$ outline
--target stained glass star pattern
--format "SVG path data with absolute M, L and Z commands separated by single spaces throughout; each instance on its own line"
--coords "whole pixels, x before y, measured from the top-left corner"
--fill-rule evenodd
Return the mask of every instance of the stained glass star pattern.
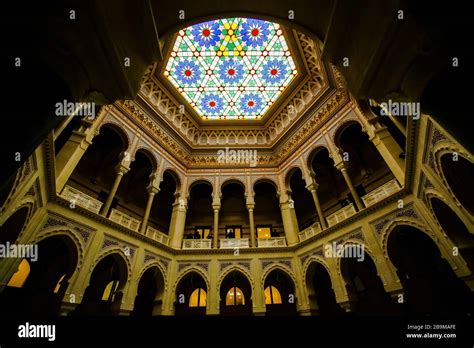
M 227 18 L 194 25 L 179 31 L 164 72 L 164 74 L 203 119 L 240 119 L 249 120 L 261 118 L 281 94 L 298 73 L 279 24 L 261 20 L 245 18 Z

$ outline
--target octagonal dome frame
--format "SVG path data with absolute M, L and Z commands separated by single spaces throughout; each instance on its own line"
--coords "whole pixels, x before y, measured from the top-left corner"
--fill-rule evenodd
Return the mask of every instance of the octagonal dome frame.
M 300 85 L 304 83 L 309 77 L 308 69 L 302 57 L 302 51 L 295 36 L 296 34 L 293 29 L 289 29 L 275 21 L 264 20 L 268 22 L 277 24 L 281 30 L 296 69 L 298 72 L 267 110 L 261 118 L 257 119 L 203 119 L 193 107 L 165 75 L 166 68 L 174 48 L 177 39 L 181 30 L 168 36 L 164 45 L 165 58 L 158 65 L 155 71 L 155 77 L 164 88 L 171 98 L 175 100 L 180 105 L 184 105 L 185 113 L 191 115 L 195 123 L 203 128 L 212 128 L 216 126 L 223 127 L 231 126 L 232 127 L 237 126 L 262 128 L 267 122 L 285 106 L 287 101 L 297 92 Z M 184 29 L 200 25 L 204 23 L 211 23 L 215 20 L 221 20 L 218 18 L 211 20 L 205 20 Z M 252 19 L 254 18 L 238 16 L 240 17 L 225 17 L 220 19 L 237 18 Z

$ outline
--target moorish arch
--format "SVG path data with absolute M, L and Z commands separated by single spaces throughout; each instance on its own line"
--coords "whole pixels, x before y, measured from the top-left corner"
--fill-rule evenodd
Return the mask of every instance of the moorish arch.
M 367 315 L 371 316 L 376 315 L 394 315 L 398 314 L 399 310 L 396 303 L 385 290 L 384 286 L 376 265 L 376 259 L 359 244 L 353 242 L 344 244 L 344 251 L 351 247 L 355 252 L 351 255 L 350 253 L 338 259 L 340 265 L 339 268 L 344 281 L 350 304 L 352 311 L 361 316 Z
M 213 203 L 214 199 L 213 194 L 213 188 L 211 183 L 207 180 L 195 180 L 189 188 L 187 210 L 185 224 L 184 239 L 211 239 L 213 235 L 214 214 Z
M 247 186 L 245 182 L 242 178 L 234 177 L 230 177 L 232 178 L 227 178 L 223 181 L 221 182 L 220 187 L 220 193 L 222 193 L 224 188 L 228 185 L 233 184 L 241 186 L 241 188 L 245 191 L 243 192 L 247 192 Z
M 174 291 L 175 298 L 174 305 L 174 314 L 180 316 L 184 316 L 205 315 L 209 305 L 208 301 L 208 297 L 210 290 L 208 277 L 200 269 L 194 268 L 189 268 L 181 273 L 175 284 Z
M 58 315 L 70 280 L 77 268 L 79 261 L 79 252 L 75 241 L 67 233 L 60 233 L 40 239 L 33 247 L 36 248 L 29 257 L 25 257 L 19 264 L 17 272 L 13 274 L 5 290 L 0 295 L 0 305 L 2 311 L 10 312 L 14 315 L 21 313 L 36 317 L 53 317 Z
M 180 196 L 181 181 L 176 171 L 167 168 L 163 173 L 162 180 L 159 185 L 159 191 L 155 194 L 150 211 L 150 220 L 153 224 L 154 228 L 165 234 L 169 234 L 171 221 L 174 207 L 177 204 L 183 205 L 186 203 L 184 198 Z
M 307 188 L 307 183 L 302 170 L 298 168 L 293 168 L 287 175 L 287 180 L 289 191 L 287 192 L 291 192 L 291 197 L 298 224 L 299 230 L 302 230 L 312 225 L 319 220 L 314 200 L 312 194 Z
M 221 185 L 221 194 L 219 216 L 219 235 L 224 234 L 226 238 L 237 239 L 244 238 L 248 238 L 251 236 L 249 216 L 247 208 L 247 204 L 245 184 L 239 181 L 227 180 Z
M 219 290 L 220 298 L 219 307 L 221 315 L 236 316 L 245 316 L 252 315 L 253 307 L 253 287 L 249 277 L 246 273 L 236 268 L 228 269 L 221 278 L 222 279 L 219 283 Z
M 166 286 L 166 280 L 160 265 L 155 263 L 155 264 L 148 265 L 139 278 L 136 296 L 134 302 L 134 307 L 131 313 L 132 316 L 141 317 L 149 317 L 153 315 L 158 315 L 162 314 L 163 308 L 163 303 Z
M 189 195 L 194 186 L 202 184 L 205 184 L 211 187 L 211 192 L 214 192 L 214 183 L 211 179 L 202 177 L 198 177 L 200 178 L 192 179 L 188 182 L 187 195 Z
M 338 128 L 334 135 L 334 142 L 339 151 L 346 168 L 348 174 L 358 196 L 362 197 L 394 178 L 394 176 L 378 149 L 370 139 L 368 135 L 359 121 L 347 121 Z
M 435 196 L 431 196 L 430 201 L 431 208 L 438 222 L 443 230 L 453 243 L 459 250 L 459 252 L 466 262 L 471 272 L 474 272 L 474 235 L 468 228 L 455 211 L 443 200 Z
M 152 173 L 156 173 L 158 169 L 160 161 L 149 146 L 139 146 L 134 152 L 131 156 L 132 158 L 136 158 L 137 153 L 141 153 L 146 156 L 152 166 Z
M 0 244 L 10 243 L 14 243 L 19 237 L 22 232 L 25 228 L 27 224 L 30 214 L 31 208 L 28 204 L 19 208 L 12 214 L 8 218 L 0 227 Z
M 281 266 L 277 265 L 270 268 L 264 272 L 262 288 L 264 290 L 266 310 L 266 315 L 282 315 L 289 316 L 297 314 L 297 295 L 296 282 L 293 275 L 286 269 Z
M 324 262 L 324 261 L 317 258 L 310 258 L 305 268 L 304 278 L 308 296 L 309 306 L 312 315 L 320 315 L 324 317 L 336 317 L 343 314 L 344 312 L 338 304 L 336 299 L 333 282 L 329 267 Z
M 441 151 L 435 155 L 439 162 L 438 166 L 441 170 L 441 172 L 449 188 L 456 198 L 471 216 L 474 215 L 474 190 L 473 185 L 466 185 L 465 183 L 470 182 L 474 176 L 474 163 L 458 153 Z
M 284 237 L 283 223 L 279 205 L 279 200 L 278 189 L 275 183 L 267 179 L 258 179 L 253 186 L 253 213 L 254 217 L 257 241 L 270 238 Z
M 99 316 L 114 316 L 119 315 L 125 288 L 130 277 L 130 264 L 122 250 L 114 248 L 100 256 L 95 263 L 81 302 L 70 315 L 88 316 L 92 315 Z
M 127 131 L 118 122 L 112 121 L 105 121 L 99 125 L 97 132 L 99 136 L 104 130 L 111 130 L 115 132 L 115 134 L 119 136 L 122 142 L 123 151 L 127 151 L 127 149 L 129 149 L 131 144 L 131 140 L 129 135 Z
M 408 314 L 418 315 L 432 313 L 434 307 L 437 313 L 452 314 L 460 314 L 472 311 L 472 293 L 464 282 L 457 277 L 447 260 L 443 258 L 442 254 L 436 242 L 421 230 L 409 225 L 398 225 L 389 233 L 387 245 L 389 258 L 395 267 L 399 278 L 405 291 L 405 309 Z

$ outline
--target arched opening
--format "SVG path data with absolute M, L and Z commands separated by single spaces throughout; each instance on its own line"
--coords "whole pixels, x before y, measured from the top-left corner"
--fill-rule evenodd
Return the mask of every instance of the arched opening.
M 128 145 L 125 139 L 127 139 L 122 130 L 112 125 L 103 125 L 100 130 L 100 134 L 96 136 L 82 157 L 69 178 L 62 192 L 62 195 L 70 194 L 76 198 L 78 205 L 82 205 L 86 208 L 90 207 L 95 201 L 105 203 L 109 195 L 117 176 L 117 167 Z M 111 208 L 116 208 L 118 201 L 117 196 L 112 201 Z M 77 199 L 78 195 L 82 199 Z
M 176 289 L 175 314 L 179 316 L 186 315 L 184 316 L 202 315 L 206 315 L 207 301 L 207 291 L 208 291 L 206 283 L 204 279 L 199 273 L 192 271 L 185 276 L 180 280 Z
M 294 203 L 294 208 L 296 215 L 298 223 L 299 230 L 302 230 L 318 221 L 318 217 L 316 211 L 316 207 L 312 196 L 310 192 L 306 187 L 306 183 L 303 177 L 302 171 L 298 168 L 289 173 L 288 179 L 289 187 L 291 191 L 291 198 Z
M 234 239 L 249 238 L 250 234 L 249 225 L 249 218 L 248 211 L 246 206 L 245 189 L 241 183 L 231 181 L 223 184 L 222 189 L 221 207 L 219 215 L 219 235 L 228 239 Z
M 146 206 L 149 194 L 148 189 L 150 182 L 150 176 L 153 171 L 153 164 L 149 155 L 144 151 L 140 150 L 135 153 L 135 158 L 130 165 L 130 169 L 123 177 L 118 188 L 114 200 L 117 202 L 110 207 L 121 213 L 136 219 L 137 225 L 141 223 L 145 214 Z M 153 225 L 153 218 L 151 217 L 148 221 L 148 225 Z
M 474 272 L 474 236 L 468 229 L 464 223 L 452 209 L 440 199 L 433 197 L 430 201 L 434 213 L 440 225 L 448 236 L 457 247 L 462 257 L 463 257 L 471 271 Z
M 196 183 L 191 187 L 186 216 L 185 233 L 185 239 L 212 239 L 213 233 L 214 216 L 212 204 L 213 200 L 212 193 L 212 187 L 208 182 L 203 181 Z
M 406 310 L 411 314 L 429 314 L 434 315 L 439 314 L 472 313 L 472 295 L 468 287 L 455 274 L 447 261 L 441 257 L 440 251 L 435 243 L 426 234 L 414 227 L 406 225 L 399 225 L 390 234 L 387 242 L 388 254 L 391 261 L 397 269 L 398 275 L 405 291 Z
M 308 292 L 311 313 L 314 315 L 320 315 L 326 317 L 336 317 L 342 315 L 344 312 L 337 303 L 330 276 L 325 267 L 318 262 L 312 262 L 308 268 L 305 281 Z
M 13 244 L 18 238 L 20 234 L 23 230 L 29 214 L 30 209 L 27 207 L 22 207 L 13 213 L 3 224 L 0 228 L 0 244 L 4 244 L 8 243 Z
M 30 252 L 29 258 L 23 259 L 18 265 L 18 270 L 10 279 L 8 285 L 0 295 L 0 308 L 4 311 L 19 316 L 29 315 L 40 317 L 49 317 L 58 315 L 61 307 L 63 298 L 68 287 L 70 278 L 73 274 L 76 268 L 78 260 L 78 256 L 77 249 L 73 241 L 67 236 L 61 235 L 46 238 L 40 241 Z
M 274 270 L 267 275 L 264 283 L 264 287 L 266 310 L 266 315 L 284 315 L 289 316 L 297 314 L 295 287 L 293 282 L 286 272 L 279 270 Z
M 164 285 L 164 277 L 160 270 L 156 265 L 146 270 L 140 279 L 134 304 L 134 308 L 131 314 L 132 316 L 147 317 L 154 315 L 160 315 L 162 312 Z
M 207 306 L 207 293 L 204 289 L 200 288 L 196 288 L 192 293 L 190 297 L 189 306 L 190 307 L 200 307 L 202 308 Z
M 346 126 L 344 126 L 336 132 L 335 139 L 336 146 L 341 150 L 341 155 L 346 166 L 350 178 L 358 196 L 361 198 L 370 192 L 386 183 L 394 178 L 394 176 L 375 146 L 369 139 L 368 135 L 363 132 L 359 123 L 351 123 Z M 351 193 L 349 193 L 349 199 L 355 203 Z
M 169 234 L 171 218 L 174 204 L 178 203 L 176 196 L 180 184 L 177 176 L 172 170 L 166 170 L 163 174 L 163 179 L 160 184 L 159 188 L 160 188 L 159 192 L 155 196 L 150 213 L 150 222 L 151 226 L 164 233 Z
M 13 275 L 8 282 L 7 286 L 9 287 L 22 288 L 28 277 L 30 273 L 31 269 L 30 265 L 27 259 L 25 257 L 20 263 L 17 270 Z
M 128 277 L 127 264 L 123 257 L 117 253 L 113 253 L 103 258 L 95 267 L 90 278 L 89 284 L 84 293 L 82 301 L 75 310 L 75 314 L 82 315 L 97 315 L 102 316 L 119 315 L 123 295 L 123 291 Z
M 324 215 L 328 216 L 351 203 L 351 195 L 348 187 L 341 172 L 334 165 L 334 161 L 329 155 L 329 151 L 325 148 L 319 147 L 310 157 L 309 165 L 313 172 L 316 183 L 318 184 L 317 193 Z
M 251 315 L 252 311 L 251 286 L 249 281 L 245 275 L 238 271 L 231 271 L 224 279 L 221 284 L 220 291 L 220 314 L 233 316 L 244 315 Z
M 341 258 L 341 272 L 346 283 L 346 287 L 351 304 L 356 315 L 392 315 L 397 314 L 398 309 L 397 304 L 393 301 L 388 293 L 386 293 L 382 282 L 378 275 L 375 264 L 371 257 L 358 245 L 346 245 L 345 248 L 355 248 L 362 251 L 356 253 L 362 257 L 345 257 Z M 355 255 L 355 252 L 345 253 L 343 254 L 351 255 Z
M 453 153 L 454 154 L 446 154 L 442 155 L 440 160 L 441 164 L 441 168 L 448 184 L 451 190 L 458 200 L 471 215 L 474 214 L 474 189 L 473 185 L 465 185 L 470 182 L 474 176 L 474 164 L 467 160 L 463 157 Z
M 256 229 L 256 236 L 258 241 L 270 238 L 279 237 L 285 237 L 284 232 L 281 213 L 279 206 L 279 201 L 276 189 L 274 185 L 265 181 L 259 181 L 254 186 L 254 190 L 255 194 L 254 199 L 255 204 L 254 211 L 254 218 Z

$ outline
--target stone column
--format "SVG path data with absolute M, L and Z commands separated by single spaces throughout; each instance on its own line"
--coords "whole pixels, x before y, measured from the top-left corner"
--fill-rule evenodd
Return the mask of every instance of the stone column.
M 249 215 L 250 233 L 250 246 L 255 249 L 256 245 L 255 224 L 254 221 L 254 215 L 253 213 L 255 204 L 247 204 L 247 207 Z
M 289 246 L 299 243 L 299 237 L 298 235 L 299 231 L 297 219 L 296 214 L 294 208 L 294 202 L 291 198 L 291 196 L 288 192 L 280 196 L 280 208 L 286 237 L 288 245 Z
M 354 187 L 347 171 L 347 169 L 343 161 L 338 162 L 340 163 L 335 164 L 335 167 L 339 170 L 340 170 L 349 189 L 353 197 L 355 202 L 358 209 L 356 210 L 360 210 L 364 209 L 364 206 Z
M 250 246 L 253 248 L 257 247 L 256 246 L 255 226 L 254 219 L 254 214 L 253 214 L 255 206 L 254 196 L 255 194 L 251 188 L 250 190 L 250 178 L 251 177 L 247 176 L 247 179 L 249 190 L 246 194 L 246 205 L 248 212 L 249 216 L 250 234 Z
M 374 136 L 370 137 L 370 141 L 373 143 L 384 160 L 399 183 L 402 185 L 404 181 L 405 164 L 404 160 L 399 157 L 399 154 L 403 151 L 395 140 L 388 131 L 386 127 L 377 122 L 373 123 L 374 129 Z
M 219 217 L 220 205 L 213 205 L 214 217 L 213 236 L 213 248 L 215 249 L 219 248 Z
M 172 214 L 170 224 L 170 234 L 169 245 L 173 248 L 177 249 L 181 249 L 185 225 L 186 216 L 187 208 L 187 199 L 177 194 L 176 200 L 173 206 Z
M 327 228 L 327 224 L 325 218 L 317 193 L 317 189 L 319 185 L 313 180 L 311 181 L 313 182 L 306 186 L 306 187 L 311 193 L 315 204 L 319 220 L 321 225 L 321 229 L 325 229 Z
M 155 195 L 159 192 L 159 188 L 153 186 L 149 186 L 151 187 L 148 187 L 148 192 L 149 194 L 145 211 L 141 226 L 140 233 L 145 235 L 146 233 L 148 220 Z
M 81 125 L 79 129 L 72 132 L 72 134 L 55 159 L 56 175 L 56 189 L 58 193 L 62 191 L 67 181 L 82 157 L 88 148 L 92 143 L 91 139 L 88 139 L 88 133 L 93 121 L 86 119 L 81 120 Z M 99 133 L 97 132 L 92 135 L 95 136 Z
M 114 183 L 108 196 L 106 202 L 102 207 L 100 214 L 104 216 L 108 216 L 107 215 L 120 183 L 124 175 L 128 172 L 129 168 L 130 167 L 126 166 L 122 163 L 118 167 Z

